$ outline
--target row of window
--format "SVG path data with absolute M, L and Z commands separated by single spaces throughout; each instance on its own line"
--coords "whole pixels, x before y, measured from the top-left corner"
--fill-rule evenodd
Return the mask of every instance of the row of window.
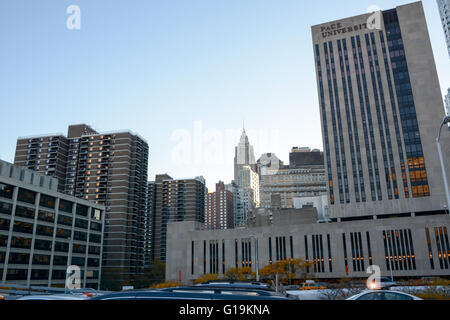
M 382 230 L 381 239 L 383 241 L 386 269 L 396 271 L 409 271 L 417 269 L 415 251 L 411 229 L 395 229 L 391 230 Z M 370 232 L 358 232 L 342 233 L 342 250 L 345 272 L 348 276 L 350 272 L 366 272 L 366 266 L 374 265 Z M 306 271 L 316 273 L 333 272 L 333 261 L 330 234 L 304 235 L 304 258 L 306 262 L 311 263 L 312 269 L 308 267 Z M 429 252 L 430 266 L 433 271 L 437 267 L 436 260 L 441 270 L 450 269 L 450 245 L 447 227 L 443 226 L 432 229 L 426 228 L 425 233 Z M 235 268 L 252 267 L 252 243 L 250 239 L 235 239 L 234 248 Z M 286 236 L 268 238 L 268 249 L 269 264 L 279 261 L 290 259 L 287 255 Z M 219 273 L 219 241 L 209 241 L 209 273 Z M 225 273 L 225 240 L 222 240 L 221 245 L 222 252 L 221 257 L 222 273 Z M 207 272 L 206 264 L 207 260 L 207 244 L 204 240 L 203 260 L 204 264 L 204 273 Z M 289 236 L 290 258 L 294 260 L 294 246 L 293 237 Z M 194 275 L 194 241 L 192 241 L 191 271 Z M 273 247 L 275 247 L 275 257 L 273 253 Z M 437 252 L 436 258 L 433 252 Z M 434 236 L 435 242 L 431 241 Z

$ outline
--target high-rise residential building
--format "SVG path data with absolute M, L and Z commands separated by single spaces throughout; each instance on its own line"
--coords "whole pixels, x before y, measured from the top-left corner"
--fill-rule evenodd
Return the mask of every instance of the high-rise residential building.
M 205 224 L 205 228 L 211 230 L 219 230 L 234 229 L 234 222 L 233 193 L 225 188 L 225 184 L 221 181 L 216 184 L 216 188 L 215 192 L 209 192 L 206 197 Z
M 445 97 L 445 101 L 446 115 L 449 116 L 450 116 L 450 88 L 449 88 L 446 96 Z M 448 125 L 450 131 L 450 122 Z
M 143 271 L 145 258 L 144 244 L 146 240 L 147 200 L 148 143 L 138 135 L 128 131 L 120 131 L 99 133 L 85 124 L 69 126 L 67 137 L 60 135 L 51 135 L 22 138 L 18 138 L 15 159 L 15 165 L 26 167 L 58 178 L 58 189 L 70 195 L 104 205 L 106 209 L 106 220 L 103 259 L 103 280 L 110 282 L 118 282 L 133 278 L 135 274 Z
M 323 153 L 318 150 L 311 150 L 308 148 L 293 148 L 290 154 L 290 163 L 288 166 L 284 165 L 279 166 L 278 169 L 273 171 L 260 169 L 260 206 L 264 208 L 270 208 L 275 209 L 279 208 L 283 209 L 294 208 L 294 198 L 320 196 L 326 193 L 326 176 L 323 163 Z M 260 157 L 258 163 L 262 162 Z
M 438 7 L 440 12 L 440 15 L 445 35 L 448 51 L 450 57 L 450 0 L 437 0 Z
M 192 221 L 204 224 L 205 218 L 206 184 L 204 178 L 200 177 L 184 179 L 174 179 L 166 174 L 163 175 L 156 175 L 154 182 L 148 183 L 154 186 L 151 196 L 151 206 L 149 209 L 152 223 L 151 240 L 151 259 L 156 260 L 165 261 L 168 254 L 177 254 L 168 252 L 166 245 L 168 223 L 176 221 Z
M 68 139 L 62 134 L 56 134 L 52 135 L 25 137 L 18 138 L 14 163 L 19 166 L 32 170 L 45 175 L 55 177 L 58 181 L 58 191 L 63 192 L 65 191 L 65 185 L 67 170 L 67 159 L 69 146 Z
M 50 177 L 11 164 L 0 160 L 0 283 L 8 283 L 49 287 L 54 286 L 64 286 L 66 279 L 66 270 L 69 265 L 79 266 L 81 273 L 80 286 L 99 289 L 100 284 L 102 261 L 102 246 L 105 212 L 104 206 L 58 192 L 58 180 L 54 177 Z
M 323 137 L 330 217 L 339 219 L 360 216 L 372 216 L 378 213 L 411 215 L 423 212 L 441 212 L 446 204 L 442 174 L 439 162 L 435 139 L 444 114 L 439 82 L 422 3 L 418 2 L 372 14 L 367 14 L 313 26 L 312 30 Z M 444 155 L 449 158 L 450 137 L 443 134 Z
M 239 184 L 239 175 L 241 170 L 245 167 L 250 167 L 256 173 L 257 169 L 254 153 L 253 145 L 250 145 L 248 137 L 244 129 L 241 136 L 237 147 L 235 147 L 234 170 L 234 181 Z

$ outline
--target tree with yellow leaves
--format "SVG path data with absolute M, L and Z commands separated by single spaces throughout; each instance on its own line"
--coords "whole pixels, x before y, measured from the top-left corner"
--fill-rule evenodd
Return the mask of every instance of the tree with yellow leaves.
M 254 280 L 256 277 L 256 273 L 252 271 L 253 270 L 249 267 L 246 267 L 242 268 L 233 268 L 228 270 L 225 274 L 225 279 L 229 280 L 230 281 L 247 281 Z
M 272 264 L 270 264 L 259 270 L 260 278 L 267 280 L 271 280 L 275 279 L 277 273 L 280 282 L 285 285 L 290 284 L 292 280 L 297 279 L 306 279 L 307 273 L 307 268 L 312 266 L 313 263 L 305 261 L 301 259 L 290 259 L 286 260 L 278 261 Z

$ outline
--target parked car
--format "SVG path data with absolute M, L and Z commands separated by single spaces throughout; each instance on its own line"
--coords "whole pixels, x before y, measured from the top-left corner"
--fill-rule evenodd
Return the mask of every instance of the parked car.
M 195 285 L 195 287 L 211 288 L 209 287 L 219 288 L 242 289 L 253 289 L 276 292 L 274 291 L 276 290 L 269 285 L 264 283 L 258 282 L 244 282 L 224 281 L 210 281 L 212 282 L 208 282 Z
M 171 288 L 160 290 L 153 290 L 131 291 L 109 294 L 92 298 L 91 300 L 196 300 L 194 301 L 203 300 L 284 300 L 291 300 L 285 297 L 277 296 L 273 295 L 266 291 L 235 289 L 200 288 L 190 287 L 181 287 L 177 288 Z
M 406 300 L 410 301 L 415 300 L 422 300 L 422 299 L 412 295 L 401 292 L 394 291 L 390 290 L 369 290 L 353 296 L 347 299 L 348 300 L 384 300 L 388 301 L 389 300 L 396 301 L 401 300 L 405 301 Z
M 374 290 L 387 289 L 389 288 L 397 285 L 397 283 L 390 278 L 386 277 L 380 277 L 379 281 L 378 282 L 374 280 L 373 282 L 369 284 L 369 289 Z
M 324 290 L 328 288 L 322 284 L 324 283 L 307 282 L 303 282 L 305 283 L 300 284 L 300 286 L 298 290 Z
M 56 294 L 52 295 L 31 295 L 23 296 L 17 299 L 18 300 L 85 300 L 89 299 L 89 297 L 84 295 L 61 294 Z

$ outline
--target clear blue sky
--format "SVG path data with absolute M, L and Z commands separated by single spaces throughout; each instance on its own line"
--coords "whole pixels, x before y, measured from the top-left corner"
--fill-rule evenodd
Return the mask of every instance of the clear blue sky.
M 172 160 L 172 152 L 181 141 L 171 139 L 175 131 L 186 130 L 194 135 L 194 121 L 201 121 L 204 131 L 215 130 L 220 135 L 233 129 L 237 140 L 243 119 L 257 158 L 264 152 L 274 152 L 287 163 L 289 150 L 294 146 L 308 146 L 322 149 L 322 142 L 310 26 L 321 23 L 364 13 L 370 5 L 377 5 L 382 9 L 388 9 L 411 1 L 379 0 L 306 1 L 296 0 L 102 0 L 1 0 L 0 5 L 0 104 L 2 119 L 0 130 L 0 158 L 12 162 L 17 137 L 66 131 L 69 124 L 87 123 L 102 131 L 129 129 L 140 134 L 148 141 L 150 148 L 149 179 L 153 179 L 155 173 L 167 173 L 175 177 L 205 176 L 210 188 L 220 179 L 229 182 L 233 175 L 233 144 L 220 144 L 221 161 L 195 160 L 180 165 Z M 424 5 L 443 92 L 450 86 L 450 64 L 436 1 L 425 0 Z M 81 30 L 71 31 L 66 28 L 66 7 L 76 3 L 81 9 Z

